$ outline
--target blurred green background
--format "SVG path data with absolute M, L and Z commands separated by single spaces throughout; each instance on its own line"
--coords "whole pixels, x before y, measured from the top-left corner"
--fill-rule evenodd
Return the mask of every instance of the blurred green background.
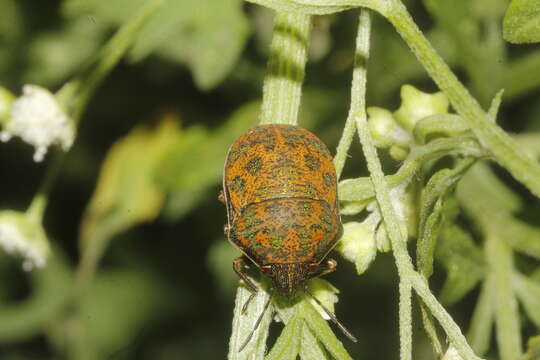
M 54 251 L 47 268 L 25 274 L 18 261 L 0 252 L 0 359 L 53 359 L 65 356 L 83 359 L 221 359 L 226 357 L 237 281 L 230 264 L 236 252 L 223 236 L 225 209 L 217 200 L 224 158 L 229 145 L 238 135 L 256 124 L 272 26 L 273 11 L 236 0 L 167 0 L 142 30 L 132 49 L 93 97 L 81 121 L 76 141 L 52 190 L 44 222 Z M 508 0 L 412 0 L 405 3 L 430 40 L 485 108 L 500 88 L 506 91 L 497 122 L 509 132 L 540 131 L 540 50 L 537 45 L 510 45 L 502 40 L 502 19 Z M 19 95 L 23 84 L 38 84 L 55 91 L 73 76 L 135 10 L 143 4 L 144 0 L 0 0 L 0 85 Z M 334 152 L 347 116 L 358 10 L 314 18 L 299 124 L 318 134 Z M 339 270 L 325 277 L 341 291 L 336 314 L 359 339 L 359 344 L 345 343 L 354 359 L 396 359 L 399 345 L 397 322 L 397 275 L 391 254 L 382 254 L 364 275 L 356 277 L 353 265 L 338 257 Z M 438 90 L 393 29 L 380 15 L 373 16 L 372 48 L 368 71 L 368 105 L 396 109 L 399 105 L 399 89 L 407 82 L 428 93 Z M 0 144 L 0 209 L 26 209 L 43 176 L 47 163 L 34 164 L 31 147 L 18 140 Z M 98 272 L 78 306 L 80 317 L 72 319 L 73 310 L 67 304 L 82 249 L 94 240 L 107 244 Z M 526 200 L 521 216 L 539 225 L 540 204 L 504 172 L 496 169 L 503 180 Z M 359 144 L 355 141 L 342 178 L 367 176 Z M 467 327 L 477 290 L 449 310 L 459 324 Z M 433 358 L 420 323 L 414 322 L 416 359 Z M 437 294 L 446 275 L 437 266 L 432 284 Z M 399 165 L 386 159 L 390 173 Z M 526 335 L 534 333 L 533 326 L 525 322 Z M 274 325 L 274 339 L 282 327 Z

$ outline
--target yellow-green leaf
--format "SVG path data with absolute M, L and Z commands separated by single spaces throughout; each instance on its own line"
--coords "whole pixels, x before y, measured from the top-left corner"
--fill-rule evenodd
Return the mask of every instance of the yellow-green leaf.
M 113 145 L 103 164 L 95 191 L 83 219 L 81 229 L 81 247 L 84 251 L 90 243 L 96 242 L 102 246 L 113 236 L 137 224 L 153 220 L 160 212 L 164 199 L 164 194 L 154 181 L 154 175 L 156 167 L 169 147 L 179 139 L 179 127 L 173 119 L 166 117 L 156 128 L 152 129 L 137 127 L 127 136 Z
M 534 43 L 540 41 L 540 0 L 513 0 L 510 4 L 505 15 L 503 25 L 503 35 L 506 40 L 513 43 Z

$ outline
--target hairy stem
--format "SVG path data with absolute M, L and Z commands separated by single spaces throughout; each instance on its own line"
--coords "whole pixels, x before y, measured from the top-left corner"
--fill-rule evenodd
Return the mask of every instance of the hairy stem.
M 464 360 L 479 360 L 468 344 L 459 327 L 444 308 L 437 300 L 430 290 L 423 277 L 414 270 L 410 256 L 407 252 L 405 238 L 388 190 L 387 182 L 382 171 L 381 165 L 367 125 L 365 109 L 361 109 L 356 115 L 357 126 L 361 142 L 374 188 L 377 201 L 381 210 L 387 232 L 391 240 L 393 252 L 401 281 L 409 281 L 412 287 L 420 297 L 432 314 L 438 320 L 451 342 Z M 400 323 L 400 327 L 409 325 Z
M 400 338 L 400 360 L 412 360 L 412 334 L 413 330 L 412 325 L 412 290 L 411 285 L 407 279 L 400 279 L 399 288 L 399 320 L 400 328 L 399 326 Z
M 307 61 L 307 52 L 308 42 L 311 26 L 311 16 L 293 12 L 277 12 L 274 22 L 274 26 L 267 71 L 263 87 L 263 99 L 261 115 L 259 120 L 260 124 L 285 124 L 296 125 L 298 121 L 298 114 L 300 106 L 302 86 L 305 74 L 305 65 Z
M 512 251 L 505 241 L 496 235 L 488 234 L 487 236 L 485 248 L 490 270 L 495 284 L 494 289 L 495 319 L 497 340 L 500 353 L 500 360 L 510 360 L 519 358 L 522 354 L 522 345 L 518 306 L 512 283 L 512 275 L 514 271 Z
M 353 115 L 360 109 L 365 107 L 367 62 L 369 57 L 371 22 L 370 16 L 368 10 L 361 10 L 359 17 L 358 28 L 356 40 L 356 50 L 354 60 L 354 64 L 353 77 L 351 91 L 351 103 L 348 116 L 343 131 L 342 136 L 339 142 L 334 160 L 334 164 L 336 169 L 337 178 L 340 179 L 347 156 L 348 151 L 352 142 L 356 128 L 356 123 Z
M 498 163 L 505 168 L 519 181 L 529 188 L 534 195 L 540 198 L 540 165 L 518 146 L 516 142 L 503 130 L 490 120 L 488 116 L 468 91 L 459 81 L 444 61 L 437 53 L 419 29 L 400 0 L 389 0 L 391 5 L 387 13 L 387 17 L 422 64 L 431 77 L 439 87 L 448 97 L 453 107 L 467 122 L 479 140 L 493 155 Z

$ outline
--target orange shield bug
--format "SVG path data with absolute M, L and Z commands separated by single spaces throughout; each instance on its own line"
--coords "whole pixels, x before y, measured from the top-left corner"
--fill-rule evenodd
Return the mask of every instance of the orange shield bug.
M 255 264 L 262 273 L 272 278 L 275 291 L 288 298 L 294 297 L 299 290 L 311 294 L 305 285 L 307 280 L 336 270 L 336 260 L 324 258 L 334 247 L 341 236 L 342 231 L 337 196 L 337 180 L 331 154 L 325 144 L 312 133 L 300 127 L 289 125 L 261 125 L 251 129 L 237 139 L 229 150 L 224 168 L 223 191 L 220 196 L 227 209 L 227 221 L 225 232 L 230 242 L 244 254 L 233 261 L 233 269 L 253 293 L 243 308 L 243 312 L 258 290 L 243 270 L 251 263 Z M 356 340 L 327 309 L 323 309 L 351 340 Z M 251 335 L 242 347 L 246 345 Z

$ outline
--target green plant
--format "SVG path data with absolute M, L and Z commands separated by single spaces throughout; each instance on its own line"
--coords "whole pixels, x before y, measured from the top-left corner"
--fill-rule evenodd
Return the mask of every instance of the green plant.
M 536 195 L 540 197 L 540 164 L 519 147 L 518 143 L 494 123 L 503 92 L 497 94 L 487 114 L 461 84 L 419 30 L 400 0 L 380 1 L 290 1 L 254 0 L 254 2 L 277 10 L 267 76 L 264 87 L 261 123 L 277 123 L 296 124 L 305 64 L 310 15 L 334 12 L 357 6 L 376 11 L 392 23 L 443 93 L 430 96 L 406 87 L 402 88 L 402 106 L 388 120 L 373 118 L 369 129 L 365 107 L 366 81 L 366 64 L 369 53 L 370 16 L 367 10 L 362 10 L 359 21 L 349 115 L 335 157 L 337 173 L 341 174 L 354 132 L 358 131 L 371 179 L 344 180 L 341 185 L 350 196 L 341 200 L 364 203 L 374 198 L 376 205 L 367 211 L 380 214 L 385 232 L 390 241 L 399 276 L 400 359 L 412 359 L 412 290 L 419 296 L 424 326 L 438 357 L 444 354 L 434 321 L 443 329 L 451 349 L 464 359 L 479 359 L 457 325 L 429 289 L 428 280 L 433 271 L 433 260 L 437 237 L 454 226 L 448 221 L 445 206 L 456 184 L 477 160 L 490 159 L 499 163 Z M 494 305 L 479 304 L 477 311 L 494 313 L 501 359 L 514 359 L 522 354 L 517 304 L 511 278 L 514 272 L 511 249 L 500 235 L 487 231 L 486 258 L 491 267 L 472 281 L 484 279 L 486 288 L 499 294 L 481 295 L 496 299 Z M 306 340 L 315 337 L 336 360 L 350 358 L 330 330 L 322 331 L 313 325 L 314 319 L 305 317 L 309 303 L 304 297 L 292 309 L 294 316 L 279 317 L 287 324 L 266 359 L 273 359 L 276 353 L 283 358 L 320 358 L 322 353 L 316 355 L 305 353 L 312 349 L 312 341 Z M 254 354 L 262 356 L 270 322 L 267 318 L 256 332 L 253 347 L 239 355 L 236 341 L 231 341 L 229 359 L 249 358 Z M 384 176 L 372 136 L 384 147 L 391 147 L 389 154 L 404 162 L 391 181 Z M 485 353 L 491 319 L 476 315 L 471 335 L 478 353 Z M 418 222 L 416 270 L 406 246 L 408 235 L 407 220 Z M 423 189 L 417 189 L 432 172 L 430 162 L 449 154 L 455 161 L 454 169 L 443 169 L 433 174 Z M 403 212 L 405 192 L 413 192 L 421 196 L 421 203 L 407 205 L 420 207 L 418 214 Z M 232 339 L 247 337 L 252 329 L 235 320 Z M 244 290 L 239 289 L 235 319 L 242 317 L 238 309 L 242 304 Z M 460 201 L 481 206 L 482 199 L 471 200 L 472 194 Z M 445 95 L 459 116 L 449 115 Z M 471 214 L 489 214 L 488 208 L 475 208 Z M 401 143 L 392 138 L 394 129 L 401 131 Z M 244 322 L 253 324 L 258 315 L 252 312 Z M 354 246 L 359 261 L 368 254 Z M 538 308 L 536 301 L 529 313 L 533 319 Z M 386 121 L 378 133 L 376 122 Z M 357 233 L 351 236 L 359 241 L 364 235 Z M 375 228 L 369 235 L 375 244 Z M 408 174 L 395 180 L 400 172 Z M 530 304 L 529 293 L 523 301 Z M 441 138 L 428 141 L 431 135 Z M 447 235 L 445 241 L 456 241 Z M 504 208 L 505 204 L 497 204 L 497 208 Z M 484 220 L 494 225 L 494 219 Z M 260 295 L 259 302 L 264 301 L 264 295 Z M 496 308 L 484 310 L 487 305 Z
M 0 88 L 0 141 L 18 137 L 35 147 L 34 161 L 47 161 L 42 183 L 25 212 L 2 200 L 0 216 L 0 244 L 8 253 L 22 259 L 26 274 L 13 276 L 12 259 L 0 255 L 0 344 L 0 357 L 8 359 L 66 358 L 77 359 L 178 357 L 213 358 L 224 355 L 229 319 L 216 326 L 221 307 L 228 310 L 236 288 L 236 297 L 228 359 L 339 359 L 370 358 L 341 342 L 308 296 L 289 301 L 275 296 L 244 351 L 238 349 L 250 335 L 268 299 L 269 282 L 264 277 L 252 279 L 260 289 L 246 315 L 240 311 L 250 294 L 230 270 L 230 259 L 238 255 L 220 234 L 213 208 L 226 151 L 235 138 L 256 123 L 285 123 L 317 128 L 325 139 L 340 134 L 335 159 L 345 234 L 336 250 L 365 278 L 372 276 L 377 263 L 392 255 L 398 278 L 400 358 L 535 360 L 538 356 L 538 337 L 530 336 L 526 350 L 522 336 L 536 334 L 540 325 L 540 236 L 537 199 L 540 194 L 540 126 L 534 90 L 540 86 L 540 52 L 530 48 L 511 56 L 503 40 L 516 43 L 539 42 L 537 0 L 473 0 L 424 0 L 421 5 L 435 24 L 423 35 L 401 0 L 254 0 L 244 13 L 241 0 L 174 1 L 64 0 L 60 6 L 61 20 L 39 25 L 35 35 L 25 27 L 50 5 L 22 5 L 15 0 L 0 1 L 0 12 L 13 21 L 0 24 L 0 78 L 7 86 Z M 350 32 L 348 13 L 359 8 L 348 114 L 344 122 L 339 120 L 346 95 L 331 81 L 342 80 L 338 69 L 346 67 L 338 55 L 351 47 L 330 36 L 331 25 Z M 73 236 L 66 213 L 50 205 L 71 201 L 68 182 L 79 184 L 81 177 L 94 194 L 86 194 L 77 236 L 78 254 L 72 255 Z M 110 113 L 126 126 L 102 162 L 82 130 L 100 127 L 93 141 L 114 131 L 115 124 L 99 119 Z M 324 279 L 310 281 L 310 291 L 352 329 L 364 320 L 341 318 L 343 307 L 335 306 L 340 291 Z M 525 119 L 528 132 L 513 136 L 498 125 L 506 103 L 514 102 Z M 113 74 L 109 84 L 125 84 L 135 71 L 144 85 L 144 96 L 124 86 L 97 89 L 124 57 L 123 72 Z M 138 103 L 159 104 L 156 126 L 135 125 Z M 2 170 L 2 199 L 8 197 L 19 180 L 16 172 Z M 452 304 L 474 302 L 470 324 L 462 325 L 464 316 Z M 305 71 L 311 51 L 312 58 L 329 56 L 328 66 Z M 206 92 L 231 104 L 202 107 Z M 274 318 L 285 325 L 269 349 Z M 9 151 L 0 151 L 1 160 L 9 162 L 18 148 L 11 141 Z M 466 89 L 439 54 L 466 76 Z M 43 85 L 25 85 L 19 98 L 6 89 L 22 82 Z M 420 318 L 425 333 L 413 339 L 414 318 Z M 255 59 L 258 52 L 268 56 L 266 75 Z M 154 86 L 147 78 L 170 79 L 169 87 Z M 389 330 L 374 335 L 388 349 Z M 392 97 L 400 91 L 402 104 L 390 111 Z M 427 93 L 416 88 L 430 87 L 433 80 L 441 92 Z M 264 26 L 275 12 L 273 31 L 266 35 Z M 247 47 L 251 19 L 256 40 Z M 53 218 L 61 219 L 63 232 L 50 225 Z M 177 335 L 169 320 L 186 327 Z M 380 284 L 391 298 L 394 284 Z M 419 4 L 410 0 L 406 5 L 419 12 Z M 262 82 L 262 105 L 255 101 Z M 120 28 L 108 41 L 104 41 L 115 26 Z M 397 32 L 410 50 L 391 35 Z M 368 176 L 358 177 L 366 162 Z M 97 181 L 89 174 L 101 167 Z M 181 227 L 164 231 L 180 220 Z M 361 149 L 353 147 L 358 133 Z M 118 106 L 124 95 L 129 106 Z M 507 171 L 515 180 L 500 178 Z

